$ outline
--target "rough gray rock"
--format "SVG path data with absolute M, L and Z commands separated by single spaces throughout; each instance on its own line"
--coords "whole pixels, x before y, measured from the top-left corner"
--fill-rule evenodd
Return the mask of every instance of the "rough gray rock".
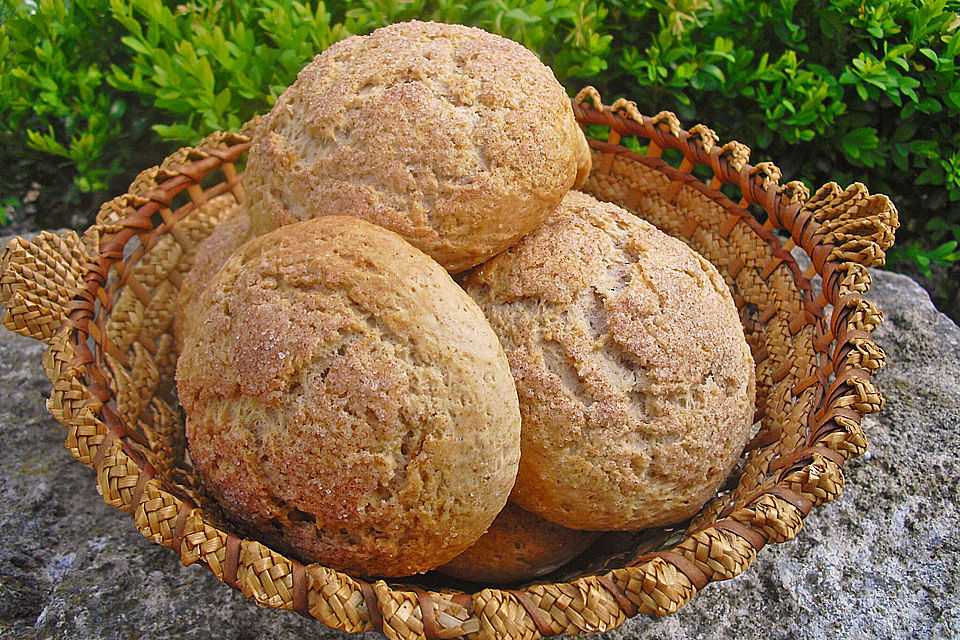
M 610 640 L 632 638 L 947 638 L 960 636 L 960 589 L 956 569 L 960 564 L 960 460 L 960 329 L 934 310 L 925 292 L 907 277 L 877 271 L 872 296 L 885 310 L 887 319 L 876 337 L 890 358 L 878 381 L 887 397 L 886 409 L 866 422 L 871 452 L 846 466 L 847 485 L 838 501 L 813 511 L 794 542 L 764 549 L 743 577 L 709 586 L 678 614 L 662 619 L 638 617 L 607 636 Z M 174 554 L 140 537 L 128 515 L 105 505 L 95 490 L 92 472 L 72 459 L 62 445 L 65 430 L 48 415 L 43 404 L 50 388 L 39 363 L 44 346 L 0 329 L 0 570 L 0 638 L 100 639 L 331 638 L 347 637 L 292 613 L 260 609 L 198 567 L 182 567 Z

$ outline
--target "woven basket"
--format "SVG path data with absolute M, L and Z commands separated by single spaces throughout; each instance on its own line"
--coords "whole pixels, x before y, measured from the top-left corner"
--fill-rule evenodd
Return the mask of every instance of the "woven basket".
M 195 148 L 183 148 L 137 178 L 127 193 L 103 205 L 94 225 L 82 235 L 41 233 L 35 240 L 13 239 L 0 263 L 0 298 L 7 309 L 4 326 L 50 345 L 42 363 L 54 386 L 47 409 L 69 429 L 65 447 L 96 473 L 97 488 L 107 503 L 128 512 L 143 535 L 179 554 L 185 564 L 200 563 L 262 606 L 294 610 L 348 633 L 379 629 L 391 639 L 450 638 L 522 638 L 607 631 L 639 613 L 663 615 L 676 611 L 711 581 L 733 578 L 749 566 L 764 545 L 793 539 L 808 511 L 840 494 L 843 462 L 866 451 L 860 418 L 879 409 L 883 399 L 869 379 L 885 358 L 870 338 L 882 314 L 862 297 L 871 283 L 866 267 L 882 264 L 898 221 L 891 201 L 856 184 L 844 190 L 830 183 L 811 195 L 801 183 L 778 184 L 780 172 L 772 163 L 748 164 L 748 149 L 735 141 L 718 147 L 716 134 L 702 124 L 684 132 L 673 113 L 642 117 L 632 102 L 619 100 L 610 108 L 588 87 L 573 102 L 579 123 L 610 128 L 607 140 L 590 139 L 595 168 L 584 190 L 639 214 L 689 244 L 718 267 L 731 288 L 757 365 L 757 434 L 745 449 L 737 475 L 690 523 L 640 534 L 611 536 L 571 570 L 552 581 L 510 590 L 480 586 L 473 590 L 445 578 L 369 583 L 319 565 L 304 565 L 242 535 L 223 521 L 190 466 L 173 380 L 176 357 L 171 330 L 176 294 L 197 246 L 245 197 L 239 169 L 250 143 L 246 132 L 213 134 Z M 804 271 L 790 252 L 797 245 L 811 258 Z

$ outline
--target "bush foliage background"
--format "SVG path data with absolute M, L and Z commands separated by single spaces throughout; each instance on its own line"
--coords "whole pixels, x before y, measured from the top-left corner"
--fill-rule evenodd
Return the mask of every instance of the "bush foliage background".
M 476 25 L 521 42 L 539 54 L 572 93 L 587 83 L 596 85 L 609 103 L 621 95 L 636 101 L 643 113 L 675 110 L 687 126 L 702 121 L 718 131 L 722 140 L 737 139 L 753 148 L 752 160 L 774 159 L 789 179 L 802 178 L 814 187 L 831 179 L 844 184 L 856 180 L 895 199 L 903 224 L 892 260 L 939 277 L 941 294 L 956 296 L 960 255 L 960 0 L 473 0 L 362 0 L 358 1 L 196 0 L 181 3 L 158 0 L 0 0 L 0 218 L 32 216 L 37 227 L 88 223 L 100 202 L 123 190 L 134 175 L 180 145 L 192 143 L 213 130 L 235 128 L 255 113 L 266 111 L 311 57 L 339 39 L 397 21 L 417 18 Z

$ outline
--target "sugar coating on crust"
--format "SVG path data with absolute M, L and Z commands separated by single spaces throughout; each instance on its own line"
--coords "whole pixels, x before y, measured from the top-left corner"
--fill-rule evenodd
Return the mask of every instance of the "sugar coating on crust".
M 582 136 L 565 92 L 553 74 L 532 52 L 512 41 L 472 27 L 412 21 L 383 27 L 366 36 L 354 36 L 334 44 L 308 64 L 282 95 L 255 134 L 245 175 L 255 235 L 289 223 L 330 214 L 355 215 L 396 232 L 454 273 L 478 264 L 515 243 L 554 209 L 576 178 Z
M 425 571 L 454 558 L 483 534 L 504 504 L 515 479 L 519 455 L 519 408 L 505 355 L 480 310 L 439 265 L 391 232 L 352 217 L 330 216 L 288 226 L 245 243 L 235 252 L 197 303 L 197 325 L 189 332 L 177 369 L 178 392 L 187 417 L 186 432 L 193 461 L 203 480 L 228 515 L 252 525 L 267 542 L 292 551 L 299 557 L 359 575 L 403 576 Z
M 577 192 L 569 192 L 555 214 L 513 248 L 483 265 L 466 279 L 465 288 L 481 306 L 502 342 L 516 382 L 523 418 L 520 471 L 512 497 L 520 506 L 562 525 L 577 529 L 628 530 L 677 522 L 695 514 L 705 501 L 713 496 L 734 465 L 745 444 L 755 405 L 754 365 L 731 295 L 718 270 L 687 246 L 625 210 Z
M 438 568 L 440 572 L 461 579 L 484 583 L 511 584 L 539 578 L 564 565 L 585 550 L 599 536 L 598 532 L 572 530 L 555 524 L 521 508 L 509 501 L 489 529 L 474 545 L 445 565 Z
M 194 263 L 185 276 L 179 290 L 173 324 L 174 338 L 178 351 L 182 350 L 185 334 L 195 314 L 194 304 L 238 246 L 250 239 L 249 216 L 246 207 L 235 205 L 232 212 L 214 228 L 213 232 L 198 246 L 194 256 Z

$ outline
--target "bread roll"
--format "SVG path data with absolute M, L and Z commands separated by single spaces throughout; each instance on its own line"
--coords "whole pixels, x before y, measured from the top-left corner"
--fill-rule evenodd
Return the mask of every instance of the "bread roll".
M 626 210 L 572 191 L 552 216 L 516 246 L 483 265 L 466 279 L 465 287 L 483 309 L 505 348 L 518 391 L 523 421 L 520 468 L 512 499 L 520 506 L 561 525 L 574 529 L 631 530 L 679 522 L 693 515 L 717 491 L 742 451 L 753 416 L 755 388 L 753 361 L 731 295 L 718 270 L 691 249 Z
M 308 64 L 284 93 L 254 135 L 245 176 L 254 233 L 259 235 L 289 223 L 332 214 L 354 215 L 397 232 L 455 274 L 506 249 L 541 222 L 584 171 L 583 139 L 566 93 L 553 74 L 533 53 L 513 41 L 471 27 L 410 21 L 384 27 L 367 36 L 354 36 L 334 44 Z
M 304 562 L 315 561 L 356 575 L 403 576 L 425 571 L 453 559 L 481 536 L 503 506 L 515 479 L 519 454 L 519 415 L 516 394 L 503 351 L 480 310 L 439 265 L 393 233 L 353 217 L 329 216 L 283 227 L 240 246 L 196 303 L 196 325 L 188 332 L 176 375 L 191 457 L 202 480 L 228 516 L 250 525 L 263 541 L 291 551 Z
M 438 568 L 440 572 L 460 579 L 488 584 L 510 584 L 532 580 L 543 576 L 567 563 L 586 549 L 599 536 L 597 532 L 571 530 L 555 524 L 520 508 L 509 501 L 485 534 L 472 546 L 448 563 Z

